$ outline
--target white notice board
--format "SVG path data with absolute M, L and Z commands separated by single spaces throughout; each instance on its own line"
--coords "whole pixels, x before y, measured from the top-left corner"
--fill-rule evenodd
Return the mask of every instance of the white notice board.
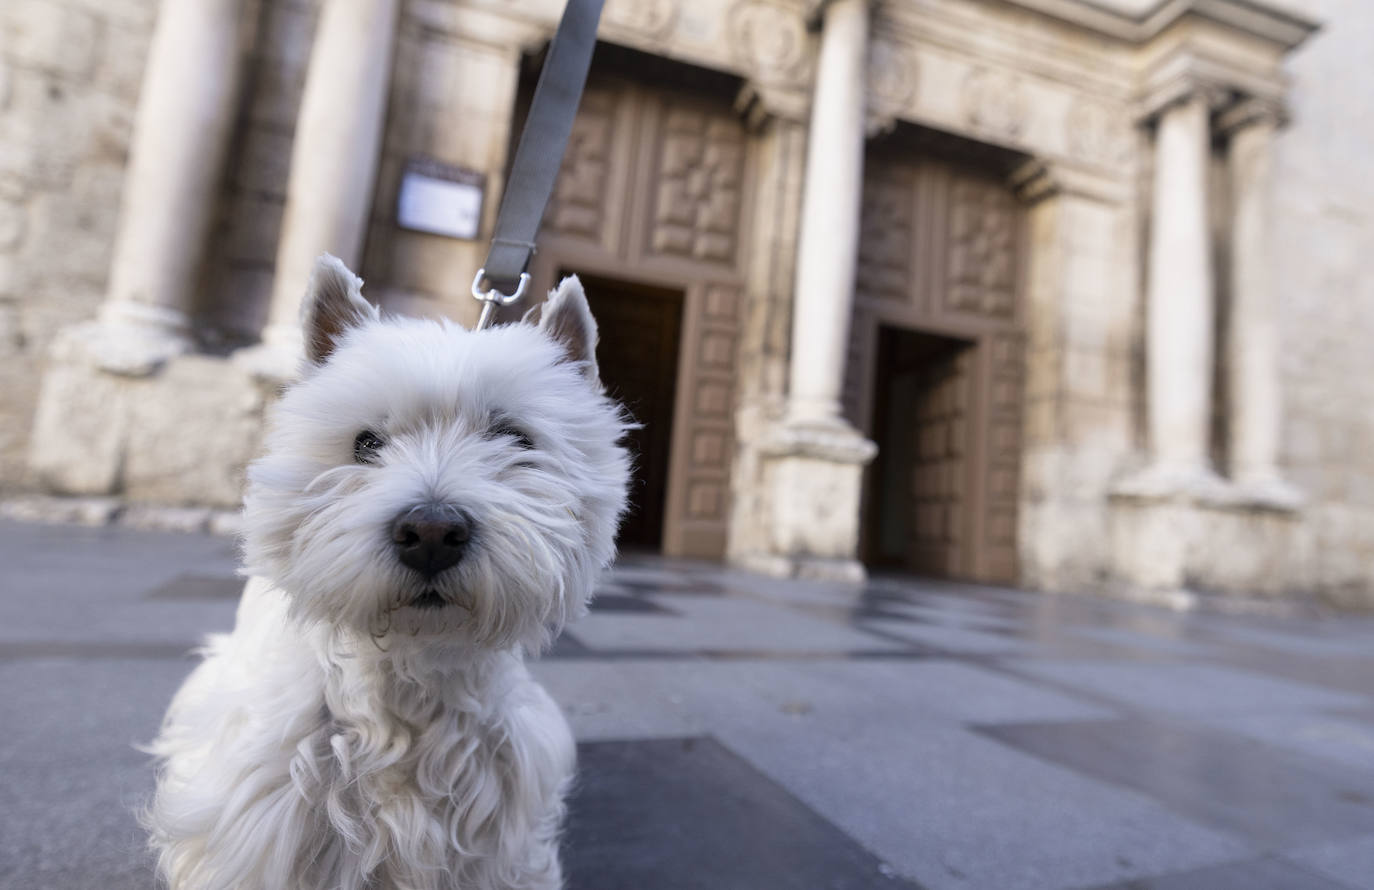
M 427 159 L 413 159 L 408 163 L 403 175 L 398 197 L 397 222 L 403 228 L 461 239 L 476 239 L 480 229 L 485 177 L 481 173 Z

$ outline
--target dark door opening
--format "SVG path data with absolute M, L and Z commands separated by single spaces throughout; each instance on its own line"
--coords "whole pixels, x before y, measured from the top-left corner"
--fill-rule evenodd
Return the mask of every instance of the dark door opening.
M 868 471 L 863 546 L 866 561 L 872 566 L 902 569 L 928 575 L 956 577 L 967 573 L 967 534 L 970 445 L 970 359 L 974 346 L 964 341 L 884 325 L 879 327 L 875 360 L 872 436 L 880 449 Z
M 682 324 L 683 296 L 681 292 L 581 274 L 599 333 L 597 356 L 601 378 L 611 396 L 624 404 L 641 428 L 630 432 L 627 440 L 634 462 L 629 511 L 623 522 L 618 540 L 620 548 L 661 550 L 668 485 L 678 359 Z

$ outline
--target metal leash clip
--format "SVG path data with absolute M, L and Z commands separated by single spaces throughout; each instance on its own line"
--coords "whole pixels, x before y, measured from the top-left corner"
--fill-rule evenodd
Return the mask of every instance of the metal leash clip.
M 506 294 L 495 288 L 482 289 L 481 285 L 485 277 L 485 267 L 477 271 L 471 287 L 471 294 L 483 304 L 480 316 L 474 330 L 480 331 L 486 328 L 494 314 L 497 306 L 511 305 L 525 293 L 531 275 L 521 272 L 515 292 Z

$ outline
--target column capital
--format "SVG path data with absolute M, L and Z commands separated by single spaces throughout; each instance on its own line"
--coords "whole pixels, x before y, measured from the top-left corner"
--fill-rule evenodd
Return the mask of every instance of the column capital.
M 1141 125 L 1151 125 L 1157 123 L 1158 119 L 1169 111 L 1191 101 L 1202 100 L 1209 110 L 1214 112 L 1226 107 L 1233 99 L 1233 92 L 1220 82 L 1185 72 L 1156 85 L 1143 94 L 1138 104 L 1136 118 Z
M 810 97 L 805 91 L 775 84 L 767 84 L 751 78 L 745 82 L 736 95 L 733 107 L 743 118 L 750 129 L 760 129 L 770 120 L 777 119 L 804 126 L 808 123 L 811 104 Z
M 1285 105 L 1276 99 L 1248 96 L 1241 98 L 1219 113 L 1214 127 L 1218 135 L 1229 138 L 1239 131 L 1257 127 L 1266 127 L 1272 130 L 1280 129 L 1287 124 L 1289 119 Z
M 809 28 L 817 30 L 822 26 L 825 13 L 827 8 L 840 0 L 805 0 L 805 17 Z M 850 0 L 850 2 L 856 2 L 870 9 L 873 4 L 873 0 Z
M 1063 195 L 1071 195 L 1110 205 L 1120 204 L 1131 199 L 1132 183 L 1124 177 L 1105 175 L 1099 171 L 1082 166 L 1036 157 L 1025 161 L 1013 169 L 1006 179 L 1006 184 L 1020 201 L 1028 205 L 1034 205 L 1044 200 Z

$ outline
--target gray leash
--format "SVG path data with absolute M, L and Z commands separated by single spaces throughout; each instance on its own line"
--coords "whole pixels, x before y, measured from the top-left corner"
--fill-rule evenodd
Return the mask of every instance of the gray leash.
M 530 277 L 527 270 L 534 253 L 536 236 L 558 173 L 588 73 L 604 0 L 569 0 L 547 54 L 506 185 L 487 258 L 473 280 L 472 295 L 483 304 L 476 331 L 488 326 L 498 305 L 511 305 L 525 293 Z

